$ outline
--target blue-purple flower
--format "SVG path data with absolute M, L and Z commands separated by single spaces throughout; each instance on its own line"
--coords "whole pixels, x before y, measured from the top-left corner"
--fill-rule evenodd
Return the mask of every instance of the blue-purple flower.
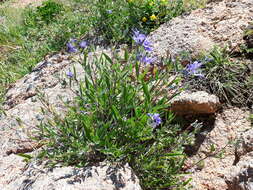
M 202 63 L 198 61 L 194 61 L 193 63 L 187 65 L 185 70 L 186 74 L 196 76 L 202 77 L 204 76 L 201 72 L 201 66 L 203 65 Z
M 107 10 L 108 15 L 109 14 L 112 14 L 112 10 Z
M 161 117 L 160 119 L 160 114 L 156 113 L 152 114 L 154 113 L 148 113 L 147 115 L 151 118 L 152 122 L 151 121 L 151 126 L 154 128 L 161 124 L 162 122 Z
M 79 45 L 80 48 L 85 49 L 88 45 L 87 41 L 84 40 L 80 42 Z
M 143 46 L 146 52 L 147 51 L 149 52 L 153 50 L 151 42 L 150 43 L 147 39 L 147 36 L 144 34 L 140 33 L 140 30 L 139 32 L 136 28 L 134 31 L 133 29 L 133 39 L 137 45 Z
M 78 51 L 78 50 L 72 42 L 68 42 L 67 45 L 67 51 L 70 53 L 74 53 Z
M 83 49 L 87 48 L 88 44 L 88 42 L 84 40 L 83 40 L 79 42 L 78 41 L 77 39 L 74 39 L 72 37 L 66 45 L 67 47 L 67 51 L 70 53 L 74 53 L 78 52 L 79 49 Z
M 132 31 L 134 32 L 133 39 L 137 45 L 142 45 L 146 39 L 146 35 L 144 34 L 142 34 L 137 30 Z
M 149 52 L 153 51 L 152 45 L 151 42 L 149 42 L 146 38 L 143 43 L 143 46 L 145 50 Z
M 74 75 L 70 70 L 66 72 L 67 77 L 72 78 Z

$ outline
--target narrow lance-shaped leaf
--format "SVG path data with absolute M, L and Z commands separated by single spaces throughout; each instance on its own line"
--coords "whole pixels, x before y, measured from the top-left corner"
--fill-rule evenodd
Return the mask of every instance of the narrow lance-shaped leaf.
M 109 63 L 113 64 L 113 63 L 112 59 L 106 54 L 104 53 L 102 54 Z
M 149 104 L 150 102 L 150 93 L 148 87 L 148 86 L 144 80 L 142 78 L 142 86 L 144 94 L 148 102 Z
M 112 111 L 114 116 L 116 119 L 117 120 L 121 119 L 120 113 L 119 112 L 115 106 L 113 105 L 112 104 L 111 109 Z

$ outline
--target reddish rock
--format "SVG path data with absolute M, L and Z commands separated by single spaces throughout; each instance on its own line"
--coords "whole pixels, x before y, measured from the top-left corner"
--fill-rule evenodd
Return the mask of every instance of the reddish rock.
M 211 95 L 204 91 L 190 92 L 186 91 L 184 92 L 172 99 L 171 103 L 171 110 L 178 115 L 182 115 L 199 114 L 212 114 L 216 112 L 219 109 L 220 105 L 219 99 L 215 95 Z

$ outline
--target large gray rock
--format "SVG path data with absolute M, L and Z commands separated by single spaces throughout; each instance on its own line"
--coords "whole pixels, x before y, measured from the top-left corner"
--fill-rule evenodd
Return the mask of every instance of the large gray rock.
M 38 64 L 34 71 L 16 82 L 8 91 L 6 95 L 6 100 L 4 106 L 5 114 L 2 113 L 0 125 L 0 133 L 1 137 L 0 142 L 0 157 L 7 154 L 22 152 L 22 149 L 26 149 L 30 143 L 28 137 L 33 129 L 43 120 L 43 116 L 41 112 L 42 103 L 38 98 L 40 94 L 44 94 L 46 101 L 59 112 L 64 112 L 65 109 L 62 100 L 69 101 L 75 97 L 74 92 L 70 89 L 62 84 L 62 80 L 66 80 L 66 76 L 65 72 L 74 65 L 78 66 L 78 64 L 71 61 L 68 55 L 58 54 Z
M 216 112 L 219 109 L 220 105 L 219 99 L 215 95 L 211 95 L 204 91 L 191 92 L 189 91 L 185 91 L 171 100 L 171 110 L 175 113 L 179 115 L 199 114 L 212 114 Z
M 54 190 L 52 189 L 59 190 L 141 190 L 138 179 L 131 169 L 128 165 L 123 166 L 115 165 L 110 165 L 106 163 L 101 163 L 97 166 L 89 167 L 85 168 L 63 167 L 58 167 L 51 169 L 45 168 L 42 164 L 38 165 L 34 163 L 29 165 L 28 169 L 18 178 L 14 181 L 7 185 L 2 187 L 1 189 L 6 190 Z
M 6 113 L 1 115 L 0 126 L 0 171 L 1 175 L 0 180 L 0 189 L 5 190 L 10 183 L 20 178 L 26 169 L 26 163 L 24 162 L 22 157 L 15 155 L 19 153 L 27 153 L 32 152 L 39 147 L 39 144 L 32 142 L 29 137 L 36 126 L 38 124 L 43 120 L 43 115 L 40 108 L 44 105 L 38 100 L 39 91 L 44 94 L 48 102 L 59 112 L 64 112 L 65 109 L 61 97 L 65 100 L 73 100 L 74 94 L 70 89 L 65 87 L 61 82 L 60 77 L 66 77 L 66 69 L 71 68 L 75 63 L 72 62 L 69 55 L 57 54 L 38 64 L 32 73 L 28 74 L 23 78 L 17 81 L 9 90 L 6 95 L 6 101 L 4 107 Z
M 149 38 L 154 44 L 154 50 L 153 55 L 163 56 L 170 53 L 173 56 L 178 55 L 180 52 L 185 51 L 195 54 L 210 50 L 215 45 L 223 46 L 228 45 L 231 50 L 239 47 L 239 45 L 243 43 L 243 34 L 244 30 L 253 19 L 253 0 L 224 0 L 220 2 L 216 1 L 208 4 L 206 8 L 194 10 L 191 14 L 176 18 L 162 25 L 156 30 L 150 34 Z

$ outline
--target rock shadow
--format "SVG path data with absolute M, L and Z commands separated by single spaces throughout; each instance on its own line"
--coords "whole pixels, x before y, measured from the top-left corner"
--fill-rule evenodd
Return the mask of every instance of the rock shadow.
M 200 114 L 198 115 L 194 115 L 178 116 L 176 117 L 176 121 L 179 121 L 183 127 L 183 130 L 187 130 L 187 131 L 191 132 L 194 130 L 193 127 L 190 127 L 192 123 L 194 123 L 196 120 L 198 123 L 202 123 L 202 126 L 200 130 L 196 135 L 195 133 L 195 140 L 193 145 L 185 145 L 185 154 L 186 152 L 187 156 L 191 156 L 196 155 L 200 147 L 204 141 L 207 135 L 214 129 L 215 119 L 215 114 Z

